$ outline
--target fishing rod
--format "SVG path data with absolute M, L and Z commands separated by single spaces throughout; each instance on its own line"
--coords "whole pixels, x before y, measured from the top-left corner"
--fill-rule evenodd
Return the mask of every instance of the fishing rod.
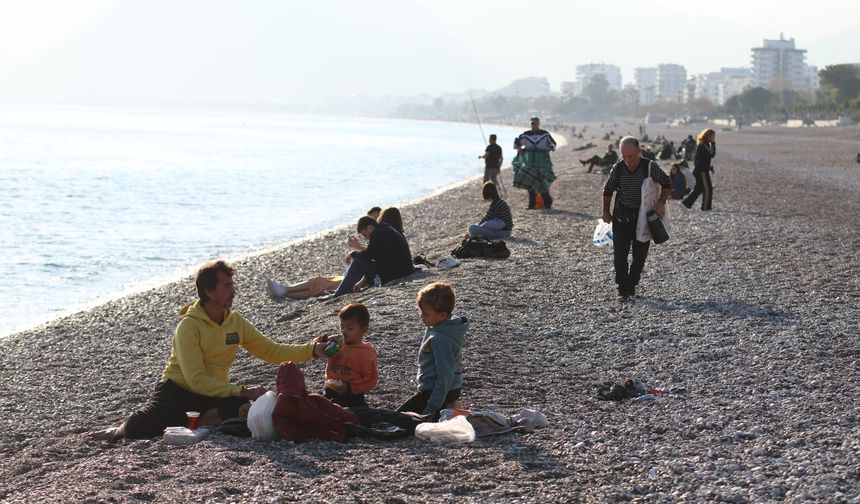
M 485 146 L 488 145 L 487 139 L 482 126 L 482 122 L 474 99 L 470 87 L 466 81 L 467 92 L 470 98 L 471 103 L 480 129 Z M 506 188 L 504 184 L 500 170 L 499 175 L 497 179 L 502 189 L 502 193 L 506 199 L 507 197 L 507 193 Z M 465 76 L 464 79 L 465 82 Z

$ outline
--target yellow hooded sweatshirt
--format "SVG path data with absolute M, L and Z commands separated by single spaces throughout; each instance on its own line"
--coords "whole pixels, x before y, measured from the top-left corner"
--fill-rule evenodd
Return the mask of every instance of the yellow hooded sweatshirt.
M 199 301 L 194 301 L 179 310 L 182 318 L 174 334 L 172 352 L 162 375 L 162 381 L 169 379 L 191 392 L 210 397 L 223 397 L 240 396 L 242 386 L 229 383 L 230 370 L 240 345 L 259 359 L 278 365 L 284 361 L 303 362 L 313 358 L 313 343 L 293 345 L 276 343 L 262 334 L 238 312 L 226 310 L 223 322 L 220 326 L 209 318 Z

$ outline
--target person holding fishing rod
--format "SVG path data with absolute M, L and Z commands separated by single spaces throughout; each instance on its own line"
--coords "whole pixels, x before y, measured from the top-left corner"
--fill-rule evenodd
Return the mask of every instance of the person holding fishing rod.
M 503 163 L 503 154 L 502 149 L 497 143 L 497 135 L 492 133 L 489 137 L 489 144 L 486 148 L 484 154 L 478 157 L 485 160 L 485 170 L 483 180 L 484 183 L 491 181 L 498 187 L 499 185 L 499 176 L 501 172 L 501 168 Z
M 515 139 L 514 148 L 519 152 L 512 163 L 514 170 L 514 187 L 528 190 L 528 209 L 536 209 L 537 194 L 540 193 L 545 209 L 551 209 L 553 200 L 549 192 L 550 186 L 556 177 L 553 171 L 549 152 L 556 149 L 556 142 L 550 133 L 540 128 L 540 119 L 533 116 L 530 120 L 531 129 L 524 132 Z

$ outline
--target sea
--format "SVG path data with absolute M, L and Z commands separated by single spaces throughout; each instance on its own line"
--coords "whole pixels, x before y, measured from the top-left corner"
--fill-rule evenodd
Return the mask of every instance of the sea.
M 484 136 L 478 124 L 325 116 L 234 110 L 98 108 L 0 104 L 0 333 L 0 337 L 184 275 L 207 259 L 237 257 L 305 237 L 354 220 L 372 206 L 393 206 L 429 195 L 441 188 L 483 173 Z M 508 160 L 513 138 L 525 128 L 483 126 L 487 135 L 495 132 Z

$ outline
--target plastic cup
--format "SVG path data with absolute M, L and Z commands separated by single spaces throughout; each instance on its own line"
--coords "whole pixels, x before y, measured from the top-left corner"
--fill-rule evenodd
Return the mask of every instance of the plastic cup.
M 197 429 L 200 413 L 196 411 L 188 411 L 186 413 L 188 420 L 188 428 L 192 430 L 196 430 Z

